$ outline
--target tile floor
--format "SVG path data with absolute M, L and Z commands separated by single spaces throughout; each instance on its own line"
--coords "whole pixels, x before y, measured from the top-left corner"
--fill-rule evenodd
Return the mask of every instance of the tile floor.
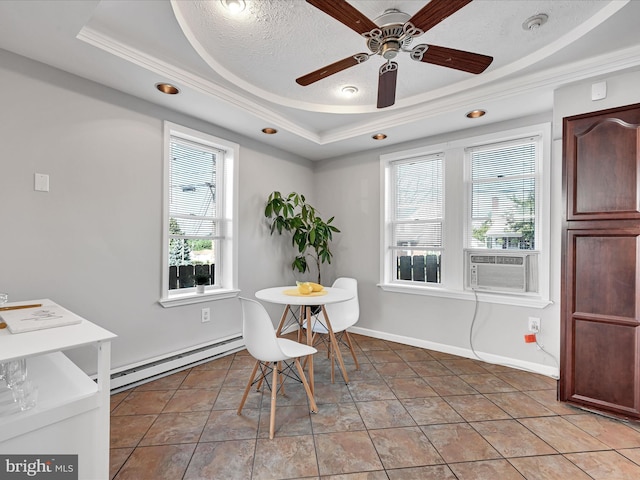
M 235 414 L 253 363 L 246 350 L 113 395 L 111 418 L 111 478 L 119 480 L 239 479 L 246 480 L 280 479 L 389 480 L 413 479 L 428 480 L 508 480 L 515 479 L 542 480 L 619 480 L 640 479 L 640 423 L 614 420 L 555 402 L 556 381 L 544 376 L 354 334 L 360 368 L 357 372 L 351 356 L 345 355 L 350 382 L 347 387 L 338 372 L 335 384 L 330 384 L 330 365 L 322 351 L 315 356 L 316 398 L 320 412 L 310 415 L 302 385 L 286 382 L 286 397 L 278 396 L 275 439 L 268 440 L 270 395 L 252 390 L 241 416 Z

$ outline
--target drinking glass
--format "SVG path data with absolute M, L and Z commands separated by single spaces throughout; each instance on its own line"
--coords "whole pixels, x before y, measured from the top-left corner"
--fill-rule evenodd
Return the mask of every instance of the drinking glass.
M 26 358 L 14 360 L 5 363 L 5 380 L 8 387 L 12 389 L 16 386 L 26 381 L 27 377 L 27 371 Z
M 38 397 L 38 388 L 32 381 L 27 380 L 13 387 L 12 392 L 14 400 L 19 406 L 22 411 L 28 410 L 36 406 Z

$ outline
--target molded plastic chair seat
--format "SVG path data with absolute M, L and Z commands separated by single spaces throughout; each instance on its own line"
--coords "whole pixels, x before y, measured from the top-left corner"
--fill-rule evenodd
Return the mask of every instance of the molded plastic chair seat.
M 252 385 L 257 384 L 258 391 L 263 382 L 271 389 L 270 439 L 274 438 L 276 398 L 278 390 L 283 390 L 284 377 L 297 379 L 302 382 L 308 397 L 312 414 L 317 412 L 317 407 L 302 367 L 299 361 L 300 357 L 311 355 L 317 352 L 314 347 L 276 336 L 271 319 L 263 305 L 256 301 L 244 298 L 240 298 L 243 316 L 243 336 L 247 350 L 256 360 L 253 370 L 246 387 L 237 414 L 240 415 Z M 270 385 L 267 376 L 272 372 L 272 380 Z M 260 369 L 260 375 L 256 378 L 257 369 Z M 298 374 L 292 370 L 294 365 Z M 280 386 L 278 386 L 278 378 L 280 378 Z
M 357 279 L 345 277 L 340 277 L 335 280 L 332 287 L 347 290 L 353 293 L 354 297 L 348 301 L 329 304 L 325 306 L 326 311 L 333 331 L 338 341 L 346 345 L 349 349 L 354 360 L 357 370 L 359 366 L 351 338 L 346 330 L 356 324 L 359 319 L 359 304 L 357 288 Z M 323 314 L 319 312 L 315 317 L 312 326 L 312 331 L 315 335 L 325 335 L 329 334 Z M 335 362 L 331 361 L 331 380 L 334 381 Z M 323 339 L 323 342 L 327 344 L 329 348 L 329 355 L 333 357 L 331 343 Z M 305 323 L 302 328 L 307 328 Z

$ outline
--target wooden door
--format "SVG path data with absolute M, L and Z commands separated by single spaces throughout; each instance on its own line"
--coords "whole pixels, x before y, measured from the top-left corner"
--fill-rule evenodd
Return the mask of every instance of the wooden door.
M 640 116 L 640 104 L 565 118 L 563 125 L 563 191 L 565 210 L 563 230 L 562 294 L 560 400 L 633 418 L 640 418 Z

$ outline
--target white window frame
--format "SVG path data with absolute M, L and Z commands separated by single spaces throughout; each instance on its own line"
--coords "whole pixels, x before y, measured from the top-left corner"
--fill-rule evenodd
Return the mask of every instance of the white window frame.
M 164 122 L 164 150 L 163 215 L 162 254 L 162 279 L 160 304 L 166 307 L 170 307 L 234 297 L 239 293 L 237 285 L 238 255 L 238 175 L 239 145 L 211 135 L 170 122 Z M 170 180 L 171 150 L 170 145 L 172 136 L 188 142 L 224 152 L 222 174 L 216 180 L 216 190 L 219 194 L 220 218 L 220 232 L 216 240 L 219 250 L 216 255 L 216 284 L 207 287 L 204 294 L 198 294 L 195 287 L 173 290 L 169 290 L 169 264 Z
M 498 132 L 381 155 L 380 162 L 381 197 L 380 202 L 380 286 L 384 291 L 471 300 L 476 297 L 483 302 L 543 308 L 550 304 L 550 228 L 551 216 L 550 209 L 551 187 L 551 124 L 544 123 Z M 465 288 L 465 256 L 470 208 L 469 173 L 465 150 L 472 147 L 535 136 L 542 137 L 541 154 L 537 168 L 537 191 L 536 206 L 539 216 L 536 235 L 536 251 L 538 255 L 538 293 L 473 292 Z M 394 280 L 389 246 L 392 240 L 389 221 L 391 213 L 391 165 L 394 161 L 433 154 L 444 151 L 445 159 L 444 164 L 446 227 L 443 232 L 442 281 L 440 285 L 427 283 L 418 285 L 414 281 L 409 285 Z

